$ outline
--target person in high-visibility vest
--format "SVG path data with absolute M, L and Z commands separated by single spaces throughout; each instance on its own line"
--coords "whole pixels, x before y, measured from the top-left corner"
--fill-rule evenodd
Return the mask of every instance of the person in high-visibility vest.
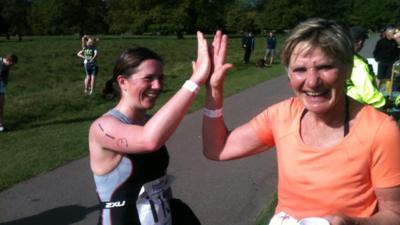
M 375 80 L 375 76 L 372 69 L 367 60 L 357 53 L 363 48 L 363 46 L 365 41 L 368 37 L 368 32 L 364 28 L 357 26 L 350 28 L 350 33 L 353 39 L 354 43 L 354 48 L 353 67 L 352 72 L 350 77 L 346 83 L 346 92 L 348 96 L 361 103 L 370 105 L 376 108 L 382 108 L 385 104 L 385 99 L 384 95 L 380 92 L 376 85 Z

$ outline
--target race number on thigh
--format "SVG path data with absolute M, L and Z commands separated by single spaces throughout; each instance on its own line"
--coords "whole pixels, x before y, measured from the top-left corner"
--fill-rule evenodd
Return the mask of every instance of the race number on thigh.
M 139 193 L 138 199 L 136 205 L 138 212 L 141 224 L 144 225 L 171 225 L 171 211 L 167 192 L 170 187 L 170 183 L 167 175 L 160 178 L 147 183 L 143 185 Z

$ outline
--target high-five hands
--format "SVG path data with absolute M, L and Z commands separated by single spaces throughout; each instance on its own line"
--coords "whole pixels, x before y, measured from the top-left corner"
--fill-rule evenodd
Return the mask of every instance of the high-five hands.
M 193 72 L 191 79 L 193 81 L 200 85 L 204 84 L 207 80 L 207 86 L 213 88 L 217 88 L 222 87 L 223 83 L 226 73 L 234 65 L 227 63 L 225 63 L 226 59 L 227 49 L 228 40 L 227 35 L 223 35 L 221 31 L 217 31 L 215 35 L 211 46 L 208 46 L 207 41 L 204 37 L 202 32 L 198 31 L 197 34 L 198 47 L 197 54 L 197 60 L 192 62 Z

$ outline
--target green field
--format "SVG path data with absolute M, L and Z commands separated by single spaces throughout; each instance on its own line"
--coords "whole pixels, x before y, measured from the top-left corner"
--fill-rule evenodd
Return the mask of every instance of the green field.
M 49 171 L 70 161 L 87 155 L 87 132 L 90 122 L 112 107 L 116 102 L 101 98 L 100 93 L 105 81 L 111 77 L 113 65 L 120 52 L 127 47 L 143 46 L 151 48 L 162 55 L 166 60 L 165 73 L 165 88 L 154 111 L 177 90 L 189 76 L 191 72 L 191 60 L 195 60 L 196 40 L 194 36 L 189 36 L 182 40 L 178 40 L 173 37 L 151 37 L 99 36 L 100 41 L 97 45 L 99 52 L 98 62 L 100 69 L 95 95 L 87 96 L 83 95 L 83 82 L 84 74 L 80 59 L 75 55 L 80 49 L 80 39 L 76 36 L 56 36 L 54 37 L 25 37 L 23 42 L 0 40 L 0 55 L 14 53 L 19 56 L 19 62 L 11 71 L 6 97 L 5 120 L 8 132 L 0 133 L 0 190 L 4 190 L 19 182 L 41 173 Z M 243 52 L 240 46 L 240 37 L 230 39 L 228 61 L 235 65 L 225 83 L 227 96 L 283 73 L 283 69 L 278 63 L 270 68 L 256 68 L 253 64 L 245 65 L 241 62 Z M 257 48 L 252 57 L 253 62 L 264 55 L 264 41 L 262 37 L 257 37 Z M 190 111 L 200 108 L 203 101 L 203 92 L 200 93 Z

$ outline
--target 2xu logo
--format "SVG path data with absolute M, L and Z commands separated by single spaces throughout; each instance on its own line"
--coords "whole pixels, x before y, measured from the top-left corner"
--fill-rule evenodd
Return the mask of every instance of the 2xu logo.
M 105 208 L 110 208 L 119 207 L 123 207 L 125 205 L 125 201 L 117 201 L 115 202 L 107 202 L 105 206 Z

